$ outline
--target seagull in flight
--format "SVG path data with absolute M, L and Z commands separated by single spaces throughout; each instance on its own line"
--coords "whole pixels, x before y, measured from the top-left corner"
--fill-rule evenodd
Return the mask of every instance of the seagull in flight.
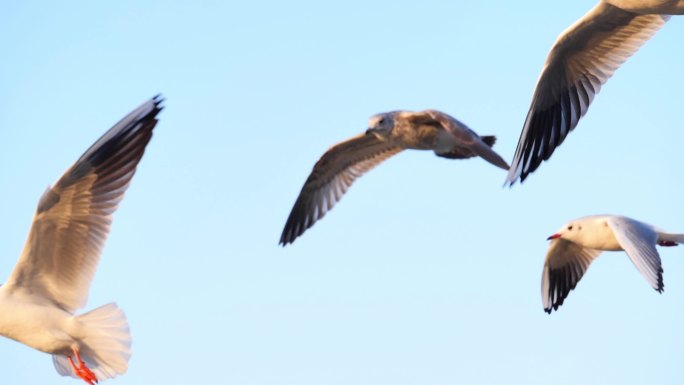
M 126 372 L 131 351 L 131 339 L 125 314 L 113 302 L 77 316 L 74 312 L 86 304 L 90 283 L 94 274 L 111 225 L 112 217 L 127 189 L 152 135 L 163 100 L 158 96 L 144 103 L 117 123 L 89 148 L 39 200 L 25 247 L 8 279 L 0 288 L 0 334 L 51 355 L 58 374 L 82 379 L 90 385 Z
M 656 246 L 676 246 L 684 241 L 684 234 L 669 233 L 650 225 L 627 217 L 614 215 L 595 215 L 576 219 L 566 224 L 557 232 L 549 237 L 550 243 L 545 262 L 542 277 L 542 300 L 545 312 L 549 313 L 561 306 L 571 290 L 573 290 L 592 262 L 604 251 L 624 251 L 649 284 L 660 293 L 664 288 L 661 261 Z
M 431 150 L 438 156 L 450 159 L 463 159 L 478 156 L 501 169 L 508 170 L 508 164 L 491 148 L 497 139 L 493 136 L 480 136 L 458 120 L 445 113 L 433 109 L 418 112 L 404 111 L 395 111 L 378 114 L 371 117 L 369 121 L 368 130 L 362 134 L 335 145 L 326 152 L 314 166 L 297 199 L 287 220 L 280 239 L 280 244 L 284 246 L 291 243 L 331 209 L 357 178 L 386 159 L 406 149 Z
M 523 181 L 540 166 L 541 162 L 549 159 L 555 150 L 575 127 L 587 111 L 594 97 L 614 72 L 665 24 L 672 15 L 684 14 L 684 0 L 603 0 L 558 37 L 547 58 L 538 81 L 505 184 L 511 186 L 519 179 Z

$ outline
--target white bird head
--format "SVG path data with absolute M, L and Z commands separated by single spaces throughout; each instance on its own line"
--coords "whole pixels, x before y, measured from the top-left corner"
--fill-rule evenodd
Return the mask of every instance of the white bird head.
M 370 133 L 374 134 L 378 139 L 382 140 L 386 140 L 389 136 L 394 126 L 394 121 L 393 114 L 390 112 L 373 115 L 369 120 L 368 127 L 366 134 Z
M 547 240 L 551 240 L 561 238 L 571 241 L 576 241 L 581 235 L 582 226 L 583 224 L 581 220 L 576 220 L 566 224 L 558 231 L 552 235 L 547 238 Z

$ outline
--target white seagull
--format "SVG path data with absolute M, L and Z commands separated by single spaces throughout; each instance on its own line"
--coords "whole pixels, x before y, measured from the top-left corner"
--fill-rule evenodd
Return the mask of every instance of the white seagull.
M 625 61 L 632 55 L 664 25 L 671 15 L 684 14 L 684 0 L 603 0 L 560 35 L 551 49 L 538 80 L 530 108 L 523 127 L 506 182 L 510 187 L 519 177 L 521 182 L 540 166 L 541 162 L 549 159 L 554 151 L 574 128 L 587 111 L 591 102 L 602 86 Z
M 89 148 L 73 166 L 51 187 L 47 189 L 39 201 L 26 244 L 17 264 L 4 285 L 0 286 L 0 334 L 51 355 L 56 369 L 60 375 L 81 378 L 91 385 L 97 382 L 126 372 L 130 355 L 131 339 L 125 314 L 113 302 L 83 314 L 75 315 L 75 311 L 86 304 L 89 286 L 110 228 L 112 216 L 124 194 L 157 124 L 156 116 L 161 110 L 162 99 L 158 96 L 146 102 L 122 119 Z
M 592 261 L 600 255 L 602 251 L 625 251 L 633 263 L 652 287 L 659 292 L 664 290 L 661 261 L 655 246 L 675 246 L 684 242 L 684 234 L 668 233 L 648 224 L 624 216 L 608 215 L 595 215 L 580 218 L 565 224 L 559 231 L 548 238 L 551 242 L 546 257 L 542 278 L 542 298 L 544 310 L 549 313 L 561 306 L 571 290 L 573 290 L 588 268 Z
M 508 170 L 508 164 L 491 148 L 497 139 L 493 136 L 480 136 L 464 124 L 447 114 L 436 110 L 426 110 L 421 112 L 397 111 L 378 114 L 371 117 L 369 121 L 369 128 L 365 133 L 335 145 L 326 152 L 315 165 L 304 185 L 292 209 L 280 238 L 280 244 L 285 245 L 292 242 L 332 208 L 356 179 L 386 159 L 406 149 L 431 150 L 438 156 L 450 159 L 462 159 L 479 156 L 497 167 Z

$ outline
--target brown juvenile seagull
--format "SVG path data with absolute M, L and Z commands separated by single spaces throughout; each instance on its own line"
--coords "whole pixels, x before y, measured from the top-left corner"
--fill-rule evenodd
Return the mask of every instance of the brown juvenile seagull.
M 509 166 L 491 147 L 497 139 L 493 136 L 480 136 L 456 119 L 445 113 L 434 110 L 427 110 L 419 112 L 395 111 L 374 115 L 369 120 L 369 128 L 365 133 L 335 145 L 326 152 L 315 165 L 304 185 L 289 215 L 280 239 L 280 245 L 285 245 L 292 242 L 332 208 L 357 178 L 386 159 L 405 149 L 433 150 L 437 156 L 452 159 L 462 159 L 479 156 L 498 167 L 508 171 Z
M 39 200 L 26 245 L 14 269 L 5 283 L 0 288 L 0 334 L 51 355 L 56 369 L 60 375 L 81 378 L 90 385 L 126 372 L 130 355 L 131 338 L 126 317 L 116 304 L 111 303 L 79 315 L 74 312 L 86 304 L 89 288 L 111 225 L 112 217 L 134 175 L 157 122 L 156 116 L 162 109 L 160 96 L 146 102 L 123 118 L 90 147 Z

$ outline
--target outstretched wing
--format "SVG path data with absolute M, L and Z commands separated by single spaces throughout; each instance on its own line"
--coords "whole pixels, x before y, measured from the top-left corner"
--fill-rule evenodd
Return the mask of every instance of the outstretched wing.
M 90 284 L 99 260 L 101 251 L 109 231 L 113 213 L 121 200 L 134 174 L 157 122 L 156 115 L 162 110 L 160 97 L 156 97 L 143 104 L 116 124 L 86 151 L 81 157 L 40 199 L 27 242 L 20 258 L 8 280 L 6 290 L 22 290 L 34 296 L 39 296 L 53 302 L 65 310 L 72 311 L 85 305 Z
M 602 254 L 600 250 L 585 248 L 565 239 L 558 238 L 551 241 L 544 266 L 542 277 L 542 298 L 544 309 L 548 314 L 553 310 L 557 310 L 563 303 L 570 291 L 574 289 L 579 281 L 585 273 L 592 261 Z
M 542 161 L 549 159 L 554 151 L 563 141 L 571 130 L 575 128 L 581 118 L 587 111 L 591 102 L 602 86 L 622 64 L 662 27 L 670 17 L 666 15 L 639 15 L 628 12 L 601 1 L 582 18 L 560 35 L 550 52 L 537 84 L 506 182 L 511 186 L 519 177 L 522 182 L 531 173 L 538 168 Z
M 626 217 L 610 217 L 607 222 L 611 228 L 619 244 L 620 244 L 636 267 L 652 287 L 659 292 L 663 292 L 664 286 L 662 275 L 663 271 L 660 258 L 655 246 L 657 241 L 658 236 L 655 230 L 650 226 Z
M 279 243 L 283 245 L 291 243 L 307 229 L 326 214 L 341 198 L 355 180 L 369 170 L 403 149 L 387 142 L 381 141 L 372 133 L 360 135 L 335 145 L 326 152 L 315 165 L 304 185 L 293 207 L 283 230 Z

